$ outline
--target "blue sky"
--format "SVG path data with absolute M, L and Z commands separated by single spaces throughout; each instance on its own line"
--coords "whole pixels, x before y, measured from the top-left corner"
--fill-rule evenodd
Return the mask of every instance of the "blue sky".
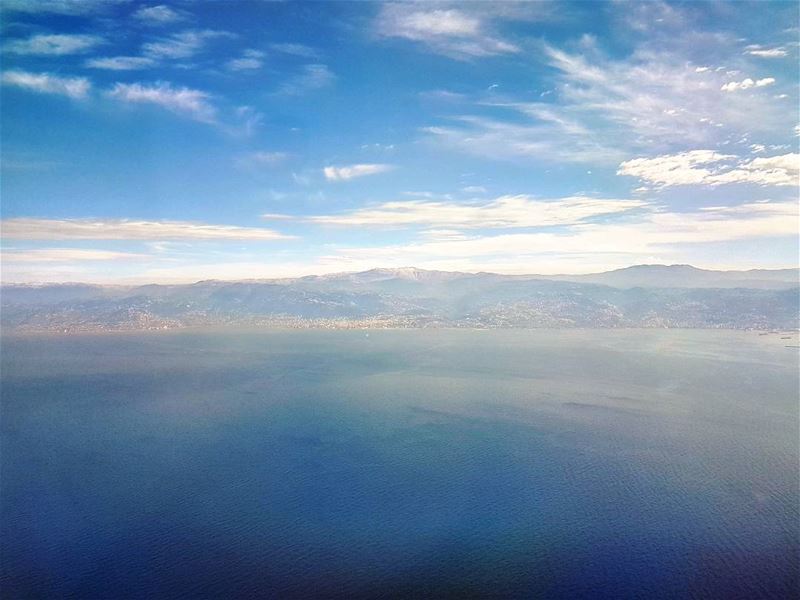
M 418 3 L 180 2 L 5 0 L 2 7 L 2 280 L 124 282 L 279 277 L 396 266 L 515 273 L 575 273 L 600 271 L 641 263 L 688 263 L 707 268 L 774 268 L 798 266 L 798 10 L 796 2 Z

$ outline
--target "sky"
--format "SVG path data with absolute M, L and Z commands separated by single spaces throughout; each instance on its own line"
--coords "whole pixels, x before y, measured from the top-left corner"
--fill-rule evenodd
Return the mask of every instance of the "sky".
M 130 0 L 3 0 L 0 14 L 1 232 L 3 282 L 160 282 L 285 277 L 393 267 L 542 274 L 599 272 L 636 264 L 687 264 L 718 269 L 798 267 L 799 13 L 797 2 L 321 2 L 137 2 Z

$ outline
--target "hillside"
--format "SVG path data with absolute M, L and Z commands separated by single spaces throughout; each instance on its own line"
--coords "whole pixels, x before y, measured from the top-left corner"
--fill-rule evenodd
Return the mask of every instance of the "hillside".
M 230 325 L 274 327 L 474 327 L 478 328 L 645 327 L 725 328 L 730 329 L 795 329 L 798 323 L 797 270 L 729 272 L 706 271 L 683 265 L 669 266 L 639 266 L 594 275 L 554 277 L 459 273 L 403 268 L 275 280 L 208 281 L 179 285 L 111 286 L 72 284 L 2 286 L 2 326 L 5 331 L 108 331 Z

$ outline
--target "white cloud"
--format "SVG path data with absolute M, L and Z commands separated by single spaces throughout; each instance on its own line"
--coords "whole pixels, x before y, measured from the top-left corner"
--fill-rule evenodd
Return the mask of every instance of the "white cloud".
M 708 67 L 698 67 L 693 58 L 692 44 L 666 40 L 641 46 L 624 58 L 612 58 L 600 50 L 592 37 L 578 41 L 573 52 L 543 44 L 541 57 L 554 70 L 553 80 L 542 83 L 555 90 L 550 102 L 518 101 L 508 94 L 503 98 L 487 98 L 486 94 L 472 98 L 475 109 L 468 112 L 466 103 L 460 104 L 461 114 L 448 116 L 424 129 L 431 141 L 459 151 L 496 160 L 613 163 L 635 154 L 672 152 L 689 147 L 714 147 L 746 134 L 776 137 L 785 135 L 787 110 L 767 94 L 728 93 L 721 88 L 731 81 L 725 69 L 718 71 Z M 731 40 L 714 40 L 702 43 L 719 52 L 735 45 Z M 776 84 L 770 76 L 752 82 L 752 86 Z
M 41 93 L 63 95 L 75 99 L 82 99 L 87 96 L 91 88 L 91 82 L 85 77 L 62 77 L 46 73 L 32 73 L 18 70 L 6 71 L 2 74 L 2 83 Z
M 227 69 L 235 71 L 252 70 L 261 68 L 263 65 L 264 52 L 252 49 L 245 50 L 240 58 L 230 60 L 226 63 Z
M 457 10 L 433 10 L 428 12 L 399 10 L 401 6 L 393 6 L 384 16 L 383 24 L 391 28 L 388 34 L 404 37 L 415 40 L 425 40 L 432 36 L 473 36 L 479 33 L 480 21 Z
M 144 69 L 152 67 L 156 65 L 156 61 L 148 57 L 126 56 L 115 56 L 117 57 L 96 58 L 87 60 L 85 65 L 90 68 L 119 71 Z
M 713 176 L 713 172 L 705 168 L 700 168 L 700 165 L 709 165 L 736 158 L 731 155 L 723 155 L 711 150 L 695 150 L 674 155 L 666 155 L 653 158 L 639 158 L 626 161 L 620 164 L 617 174 L 631 176 L 650 182 L 662 185 L 683 185 L 702 184 L 707 182 L 708 178 Z
M 608 222 L 578 223 L 558 232 L 547 231 L 485 235 L 456 236 L 447 235 L 405 244 L 374 247 L 342 248 L 328 259 L 355 268 L 412 265 L 425 267 L 529 273 L 583 272 L 646 262 L 680 262 L 700 244 L 750 240 L 754 242 L 798 235 L 797 206 L 795 201 L 783 202 L 755 203 L 684 213 L 661 211 L 637 213 L 621 221 Z
M 12 218 L 0 221 L 0 230 L 5 239 L 46 240 L 172 240 L 184 239 L 205 240 L 269 240 L 286 239 L 290 237 L 269 229 L 177 221 L 150 221 L 119 219 L 59 219 Z
M 454 58 L 463 59 L 520 52 L 519 48 L 513 44 L 485 33 L 486 25 L 484 15 L 461 8 L 432 8 L 437 5 L 410 3 L 384 4 L 376 21 L 377 33 L 385 37 L 398 37 L 425 44 L 435 52 Z
M 758 45 L 751 45 L 746 47 L 745 54 L 764 58 L 780 58 L 788 56 L 788 51 L 782 47 L 776 47 L 768 48 Z
M 800 154 L 786 154 L 772 157 L 761 157 L 740 163 L 733 169 L 715 176 L 718 183 L 755 183 L 761 185 L 788 186 L 800 186 Z
M 278 93 L 288 95 L 299 95 L 328 86 L 334 82 L 335 76 L 333 72 L 324 64 L 310 64 L 304 66 L 300 73 L 292 77 L 280 86 Z
M 186 19 L 186 15 L 171 8 L 165 5 L 156 5 L 148 7 L 142 7 L 133 13 L 133 17 L 138 20 L 150 25 L 156 25 L 158 26 L 182 21 Z
M 770 77 L 755 80 L 748 78 L 738 82 L 734 81 L 726 83 L 720 87 L 721 91 L 730 92 L 749 89 L 753 87 L 763 87 L 771 85 L 775 83 L 775 78 Z
M 67 262 L 126 260 L 134 260 L 146 257 L 144 254 L 93 249 L 63 248 L 38 248 L 23 250 L 2 250 L 2 261 L 6 264 L 10 262 L 33 263 Z
M 178 33 L 158 41 L 145 43 L 142 47 L 143 54 L 156 59 L 179 59 L 192 57 L 202 49 L 209 40 L 235 36 L 229 32 L 212 30 L 190 30 Z
M 156 105 L 175 113 L 180 114 L 201 122 L 210 123 L 216 123 L 216 109 L 209 101 L 209 94 L 201 91 L 184 87 L 175 88 L 166 82 L 159 82 L 153 85 L 146 85 L 138 83 L 128 84 L 118 83 L 107 93 L 111 98 L 128 103 L 140 103 Z
M 681 185 L 704 185 L 715 186 L 723 184 L 747 183 L 765 186 L 796 186 L 800 181 L 800 154 L 791 154 L 769 157 L 761 157 L 749 160 L 741 160 L 732 155 L 723 155 L 711 150 L 695 150 L 673 155 L 665 155 L 652 158 L 638 158 L 621 163 L 616 174 L 632 176 L 661 187 Z
M 386 172 L 394 168 L 390 165 L 382 164 L 357 164 L 353 165 L 337 167 L 332 166 L 326 167 L 322 170 L 325 176 L 329 181 L 341 181 Z
M 392 227 L 412 225 L 453 229 L 543 227 L 574 224 L 597 217 L 621 213 L 647 206 L 645 202 L 636 200 L 599 199 L 580 196 L 549 200 L 539 200 L 523 195 L 499 197 L 489 202 L 468 204 L 449 201 L 434 201 L 416 200 L 388 202 L 372 207 L 358 209 L 345 214 L 312 216 L 306 220 L 316 223 L 349 226 L 377 226 Z
M 97 46 L 105 43 L 105 39 L 97 35 L 79 34 L 39 34 L 24 40 L 13 40 L 4 45 L 3 50 L 10 53 L 25 55 L 65 55 L 85 53 Z
M 686 58 L 675 52 L 639 52 L 624 60 L 610 60 L 590 44 L 582 54 L 570 54 L 551 47 L 546 48 L 551 64 L 561 72 L 561 97 L 568 104 L 564 112 L 579 116 L 581 124 L 592 125 L 593 132 L 605 137 L 614 131 L 627 130 L 635 146 L 651 147 L 655 144 L 676 144 L 718 138 L 722 133 L 714 130 L 716 123 L 723 123 L 727 129 L 750 131 L 755 127 L 776 128 L 782 125 L 782 115 L 767 100 L 751 96 L 731 97 L 721 93 L 723 73 L 698 71 L 687 64 Z M 759 85 L 769 85 L 768 77 Z M 753 115 L 760 115 L 755 124 Z
M 769 257 L 770 243 L 797 240 L 798 229 L 796 200 L 782 202 L 758 202 L 701 209 L 691 212 L 673 212 L 660 209 L 632 211 L 612 221 L 601 219 L 562 226 L 558 230 L 514 231 L 483 235 L 472 229 L 461 230 L 442 227 L 423 231 L 414 242 L 364 247 L 330 247 L 324 255 L 310 258 L 285 255 L 278 261 L 268 255 L 250 252 L 196 253 L 194 257 L 169 253 L 161 257 L 163 266 L 132 261 L 138 269 L 126 275 L 141 282 L 164 281 L 186 281 L 212 278 L 235 279 L 259 277 L 286 277 L 383 267 L 415 266 L 434 269 L 515 273 L 565 273 L 594 272 L 643 263 L 692 263 L 713 268 L 742 268 L 746 266 L 791 266 L 781 262 L 739 263 L 732 267 L 733 258 L 722 262 L 707 250 L 706 244 L 726 244 L 732 242 L 749 249 L 760 249 Z M 121 280 L 120 265 L 110 271 L 76 271 L 81 263 L 73 266 L 66 262 L 34 270 L 29 263 L 22 263 L 17 270 L 3 269 L 6 280 L 29 281 Z M 57 220 L 48 229 L 54 232 L 46 239 L 55 239 L 63 228 Z M 95 228 L 107 231 L 109 222 L 99 222 Z M 148 235 L 143 238 L 152 241 L 164 236 Z M 115 261 L 98 261 L 97 265 L 113 265 Z

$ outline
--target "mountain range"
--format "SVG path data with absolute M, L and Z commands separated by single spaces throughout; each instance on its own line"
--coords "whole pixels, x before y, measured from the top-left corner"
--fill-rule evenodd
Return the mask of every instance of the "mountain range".
M 176 328 L 191 326 L 323 327 L 332 328 L 415 327 L 529 328 L 546 327 L 671 327 L 749 329 L 796 329 L 798 325 L 800 269 L 733 271 L 710 271 L 686 265 L 639 265 L 608 272 L 584 275 L 510 275 L 422 270 L 411 267 L 285 279 L 226 281 L 215 280 L 176 285 L 6 284 L 0 287 L 0 324 L 4 331 L 109 331 Z

